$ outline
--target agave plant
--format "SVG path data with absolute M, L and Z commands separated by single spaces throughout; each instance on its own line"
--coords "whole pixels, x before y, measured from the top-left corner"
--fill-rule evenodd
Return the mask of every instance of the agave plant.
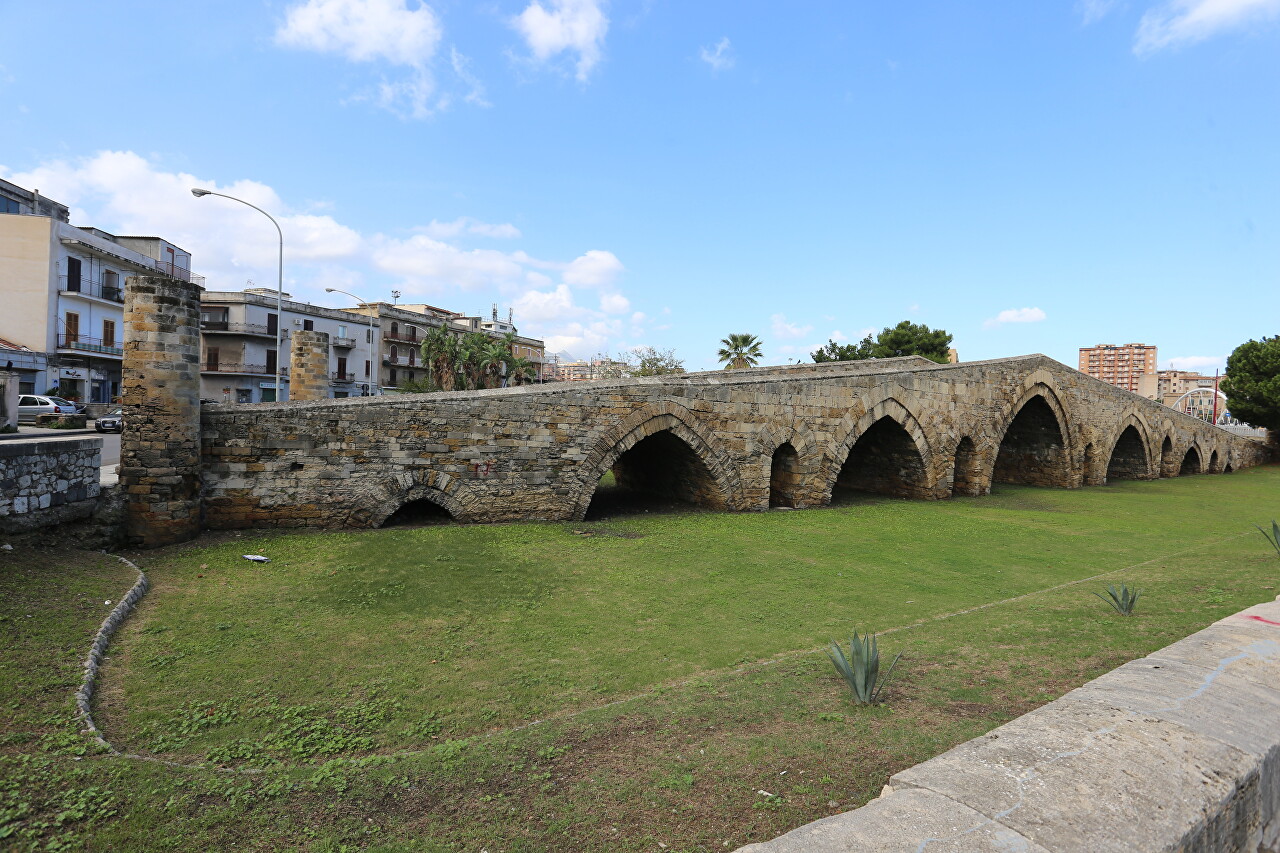
M 1137 590 L 1131 590 L 1123 583 L 1118 591 L 1114 585 L 1108 585 L 1107 592 L 1109 597 L 1104 597 L 1098 592 L 1093 593 L 1112 606 L 1120 615 L 1131 616 L 1141 593 Z
M 902 653 L 898 653 L 891 663 L 883 678 L 880 677 L 880 660 L 875 634 L 870 632 L 860 637 L 855 629 L 850 644 L 850 652 L 847 657 L 839 643 L 833 641 L 827 651 L 837 671 L 850 687 L 855 704 L 873 704 L 887 683 Z
M 1259 526 L 1255 525 L 1276 551 L 1278 556 L 1280 556 L 1280 523 L 1273 519 L 1272 526 L 1272 533 L 1268 534 L 1266 530 Z

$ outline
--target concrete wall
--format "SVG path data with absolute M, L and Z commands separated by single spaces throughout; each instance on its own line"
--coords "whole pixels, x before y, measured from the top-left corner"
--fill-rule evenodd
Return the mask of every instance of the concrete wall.
M 937 499 L 952 495 L 958 449 L 965 438 L 963 492 L 988 492 L 1007 432 L 1025 406 L 1040 413 L 1022 420 L 1018 453 L 1036 460 L 1034 484 L 1069 488 L 1105 482 L 1113 448 L 1129 426 L 1143 443 L 1144 464 L 1129 476 L 1160 477 L 1165 438 L 1179 460 L 1192 446 L 1214 473 L 1257 464 L 1265 458 L 1264 447 L 1080 373 L 1044 356 L 1034 356 L 942 366 L 919 358 L 809 365 L 458 393 L 275 405 L 205 407 L 202 436 L 206 523 L 215 528 L 266 526 L 377 526 L 406 501 L 430 499 L 463 521 L 582 518 L 603 474 L 643 452 L 649 463 L 661 464 L 664 457 L 651 442 L 624 459 L 626 453 L 660 432 L 666 434 L 671 469 L 663 484 L 680 486 L 689 500 L 734 511 L 768 508 L 772 454 L 785 442 L 797 451 L 791 467 L 790 497 L 798 507 L 828 504 L 837 480 L 886 493 Z M 846 470 L 845 466 L 871 456 L 861 452 L 873 438 L 896 454 L 885 469 Z M 1014 466 L 1004 465 L 1005 480 L 1030 482 Z M 680 444 L 701 463 L 690 466 Z
M 53 333 L 55 303 L 50 286 L 54 260 L 51 254 L 53 221 L 46 217 L 0 214 L 0 257 L 5 259 L 0 266 L 0 293 L 4 293 L 5 305 L 0 315 L 0 337 L 40 352 L 52 351 L 57 343 Z M 45 393 L 47 387 L 37 387 L 36 393 Z
M 100 491 L 101 438 L 89 437 L 0 441 L 0 532 L 18 532 L 56 524 L 91 514 Z M 81 512 L 77 513 L 71 505 L 80 505 Z
M 817 821 L 774 840 L 741 848 L 744 853 L 795 853 L 919 851 L 1081 851 L 1185 851 L 1191 853 L 1275 853 L 1280 850 L 1280 604 L 1272 602 L 1248 609 L 1142 659 L 1125 665 L 1039 709 L 930 760 L 894 775 L 880 797 L 860 809 Z

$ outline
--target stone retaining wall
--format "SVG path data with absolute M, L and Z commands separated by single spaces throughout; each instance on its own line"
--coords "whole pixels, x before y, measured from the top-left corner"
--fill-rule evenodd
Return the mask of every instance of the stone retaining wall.
M 1247 609 L 1144 658 L 1127 664 L 1045 706 L 928 761 L 893 775 L 881 796 L 860 809 L 820 820 L 771 841 L 740 848 L 745 853 L 833 853 L 843 851 L 932 853 L 970 851 L 1045 853 L 1124 851 L 1185 851 L 1189 853 L 1277 853 L 1280 849 L 1280 603 L 1272 602 Z
M 100 489 L 101 438 L 77 438 L 25 440 L 12 439 L 0 442 L 0 533 L 20 532 L 53 525 L 88 516 L 93 512 Z

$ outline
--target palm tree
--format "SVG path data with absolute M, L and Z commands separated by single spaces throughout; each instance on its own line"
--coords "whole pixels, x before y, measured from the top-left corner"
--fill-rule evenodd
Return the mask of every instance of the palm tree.
M 444 327 L 440 326 L 431 328 L 424 336 L 421 346 L 421 354 L 424 362 L 428 367 L 428 374 L 431 379 L 441 390 L 450 391 L 455 390 L 457 386 L 458 364 L 460 356 L 458 338 Z
M 732 369 L 756 366 L 762 357 L 761 344 L 759 339 L 755 335 L 743 333 L 732 333 L 721 341 L 722 347 L 718 352 L 718 357 L 721 362 L 726 364 L 726 369 Z
M 460 337 L 459 346 L 461 353 L 459 364 L 467 390 L 475 390 L 483 387 L 483 378 L 488 366 L 482 365 L 491 339 L 485 334 L 478 332 L 470 332 Z
M 490 340 L 486 346 L 479 353 L 479 366 L 485 387 L 498 387 L 504 374 L 512 355 L 510 347 L 501 340 Z
M 508 380 L 517 385 L 523 385 L 527 381 L 533 381 L 537 375 L 537 369 L 533 362 L 523 357 L 516 356 L 512 358 L 508 365 Z

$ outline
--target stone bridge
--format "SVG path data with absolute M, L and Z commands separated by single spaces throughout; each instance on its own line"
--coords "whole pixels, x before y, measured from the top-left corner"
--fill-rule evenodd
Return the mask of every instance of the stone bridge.
M 779 367 L 466 392 L 244 406 L 206 406 L 201 431 L 204 521 L 211 528 L 282 526 L 378 527 L 405 505 L 426 501 L 462 522 L 584 519 L 603 475 L 613 471 L 618 487 L 723 510 L 748 511 L 823 506 L 842 488 L 927 500 L 988 493 L 994 482 L 1064 488 L 1102 485 L 1110 481 L 1227 472 L 1264 461 L 1265 447 L 1080 373 L 1042 355 L 943 366 L 918 357 Z
M 130 539 L 147 547 L 192 538 L 203 527 L 376 527 L 412 511 L 445 513 L 459 521 L 573 520 L 587 517 L 604 475 L 613 472 L 611 491 L 738 511 L 827 506 L 838 491 L 849 490 L 926 500 L 988 493 L 995 482 L 1075 489 L 1114 481 L 1228 472 L 1265 461 L 1266 447 L 1080 373 L 1042 355 L 943 366 L 918 357 L 721 371 L 641 379 L 527 386 L 483 391 L 246 405 L 199 404 L 199 290 L 188 282 L 139 276 L 126 282 L 124 398 L 128 427 L 122 439 L 121 483 L 126 494 L 126 527 Z M 299 333 L 293 343 L 293 370 L 299 378 L 328 364 L 328 340 Z

